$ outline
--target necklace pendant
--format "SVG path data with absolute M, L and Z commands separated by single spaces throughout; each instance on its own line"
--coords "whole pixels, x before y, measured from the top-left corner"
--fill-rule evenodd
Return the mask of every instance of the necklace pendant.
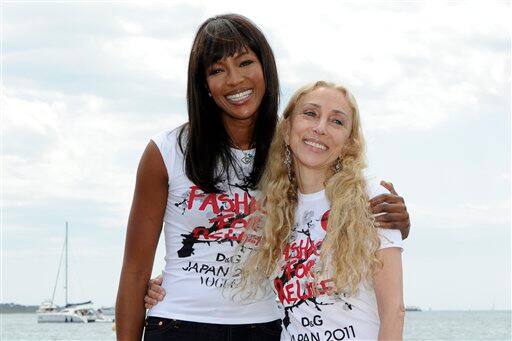
M 244 154 L 244 155 L 241 159 L 241 160 L 244 164 L 248 164 L 251 163 L 252 159 L 253 159 L 253 155 L 245 153 Z

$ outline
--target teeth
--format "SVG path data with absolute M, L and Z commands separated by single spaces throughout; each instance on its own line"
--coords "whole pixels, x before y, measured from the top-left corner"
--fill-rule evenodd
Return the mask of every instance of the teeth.
M 244 100 L 252 94 L 253 90 L 248 90 L 235 94 L 226 96 L 227 99 L 231 101 L 238 102 Z
M 326 150 L 327 148 L 327 147 L 321 144 L 306 140 L 303 142 L 308 145 L 322 150 Z

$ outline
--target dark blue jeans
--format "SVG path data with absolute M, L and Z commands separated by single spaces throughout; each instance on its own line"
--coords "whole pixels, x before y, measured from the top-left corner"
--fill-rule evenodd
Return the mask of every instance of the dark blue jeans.
M 271 322 L 237 325 L 214 324 L 184 321 L 150 316 L 146 318 L 146 323 L 144 333 L 144 341 L 161 341 L 165 340 L 180 341 L 275 341 L 280 341 L 281 327 L 281 320 L 276 320 Z

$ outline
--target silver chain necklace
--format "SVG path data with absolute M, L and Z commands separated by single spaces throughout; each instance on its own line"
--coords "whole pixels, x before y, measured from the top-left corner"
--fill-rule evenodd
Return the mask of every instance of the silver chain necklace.
M 241 159 L 242 163 L 246 164 L 246 165 L 251 163 L 254 157 L 255 156 L 248 151 L 242 150 L 239 146 L 234 143 L 234 141 L 231 141 L 234 146 L 238 150 L 239 150 L 243 153 L 243 157 Z

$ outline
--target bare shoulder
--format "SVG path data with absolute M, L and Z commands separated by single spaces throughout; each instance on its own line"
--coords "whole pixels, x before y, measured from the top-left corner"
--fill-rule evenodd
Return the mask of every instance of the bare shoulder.
M 154 180 L 165 180 L 166 183 L 168 178 L 167 172 L 164 161 L 159 149 L 154 141 L 150 141 L 147 145 L 142 155 L 139 165 L 137 175 L 138 180 L 148 177 Z

